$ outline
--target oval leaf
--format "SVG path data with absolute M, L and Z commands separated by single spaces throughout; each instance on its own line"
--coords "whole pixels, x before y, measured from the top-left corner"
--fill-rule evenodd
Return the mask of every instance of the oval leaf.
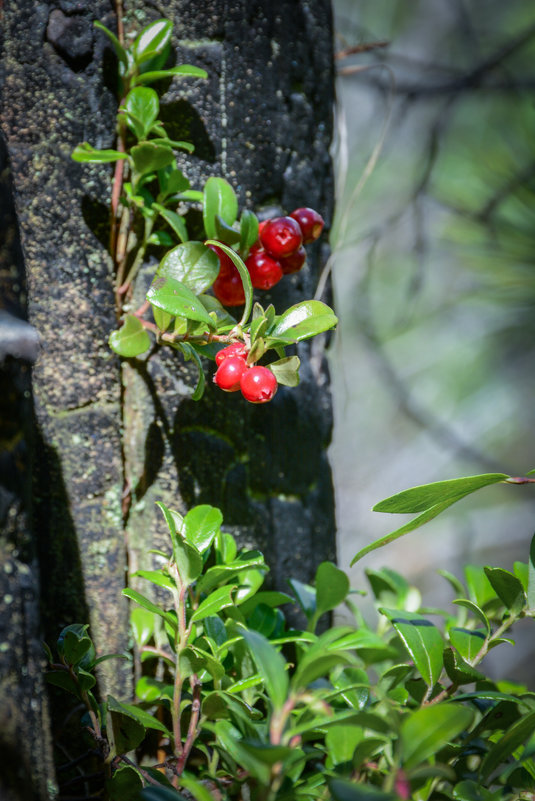
M 170 44 L 172 29 L 172 24 L 169 20 L 163 19 L 159 19 L 144 28 L 135 40 L 133 46 L 133 50 L 135 59 L 138 64 L 142 63 L 147 60 L 154 58 L 155 55 L 162 54 Z
M 146 296 L 150 303 L 172 315 L 205 323 L 211 329 L 215 328 L 215 323 L 201 302 L 184 284 L 172 278 L 161 276 L 157 276 L 153 281 Z
M 142 175 L 159 170 L 175 162 L 175 157 L 173 151 L 170 147 L 149 142 L 144 142 L 131 148 L 131 154 L 136 171 Z
M 217 239 L 216 216 L 219 216 L 227 225 L 231 226 L 236 221 L 238 208 L 236 196 L 232 187 L 224 178 L 212 177 L 206 181 L 204 189 L 203 208 L 203 218 L 206 235 L 210 239 Z
M 87 162 L 97 162 L 106 163 L 128 158 L 127 154 L 116 150 L 110 149 L 100 150 L 93 148 L 88 142 L 84 142 L 76 146 L 70 157 L 75 161 L 84 163 Z
M 143 326 L 141 321 L 133 315 L 127 315 L 123 324 L 120 329 L 111 333 L 108 341 L 111 349 L 119 355 L 125 358 L 132 358 L 140 355 L 146 352 L 151 346 L 151 340 L 147 331 Z
M 271 643 L 259 633 L 251 630 L 243 630 L 242 634 L 248 646 L 259 672 L 262 676 L 266 690 L 275 710 L 280 710 L 287 699 L 289 684 L 289 679 L 286 669 L 286 661 Z
M 338 322 L 337 318 L 331 308 L 320 301 L 311 300 L 299 303 L 291 307 L 278 319 L 273 327 L 269 332 L 269 336 L 276 339 L 281 338 L 293 342 L 304 340 L 334 328 Z
M 473 713 L 469 708 L 456 704 L 437 704 L 418 709 L 402 722 L 400 735 L 402 760 L 404 768 L 409 769 L 423 762 L 463 731 L 468 728 L 473 718 Z
M 417 613 L 400 610 L 395 610 L 382 608 L 378 610 L 388 618 L 398 633 L 426 684 L 431 688 L 437 681 L 443 668 L 443 652 L 444 644 L 441 634 L 433 623 Z
M 316 595 L 316 616 L 318 617 L 324 613 L 333 609 L 345 600 L 350 588 L 349 580 L 345 572 L 336 567 L 332 562 L 327 561 L 320 564 L 317 570 L 315 579 Z
M 221 610 L 233 605 L 232 594 L 236 586 L 224 586 L 218 588 L 211 592 L 207 598 L 203 600 L 191 617 L 191 621 L 194 622 L 210 616 L 215 615 Z
M 146 138 L 152 125 L 158 117 L 159 109 L 159 101 L 157 93 L 153 89 L 145 87 L 134 87 L 128 94 L 125 100 L 124 109 L 143 125 L 140 138 Z
M 223 518 L 220 510 L 210 505 L 205 504 L 194 507 L 189 511 L 184 519 L 184 533 L 187 540 L 197 548 L 202 553 L 209 548 L 214 538 L 219 531 Z
M 157 276 L 168 277 L 180 282 L 196 295 L 201 294 L 213 284 L 219 272 L 220 267 L 217 255 L 201 242 L 193 241 L 187 241 L 171 250 L 162 260 L 157 272 Z M 170 212 L 165 213 L 159 209 L 166 220 Z M 184 232 L 187 237 L 187 232 L 184 225 Z

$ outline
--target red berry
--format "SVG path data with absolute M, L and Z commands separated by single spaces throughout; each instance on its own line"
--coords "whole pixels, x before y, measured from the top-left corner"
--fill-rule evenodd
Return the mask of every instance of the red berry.
M 273 287 L 282 278 L 283 273 L 279 262 L 270 256 L 264 251 L 260 249 L 252 252 L 247 259 L 245 263 L 250 275 L 253 288 L 267 290 Z
M 245 346 L 241 343 L 232 343 L 232 344 L 218 351 L 215 357 L 216 364 L 220 366 L 222 362 L 226 359 L 231 356 L 246 359 L 247 353 Z
M 303 239 L 303 244 L 308 244 L 318 239 L 322 232 L 324 225 L 324 221 L 320 214 L 311 208 L 305 207 L 294 210 L 291 214 L 290 217 L 297 221 L 301 230 Z
M 220 267 L 219 276 L 231 273 L 236 269 L 234 264 L 230 258 L 223 250 L 216 246 L 212 245 L 207 246 L 218 256 Z
M 260 235 L 260 239 L 265 250 L 273 257 L 278 258 L 282 256 L 286 256 L 298 249 L 302 243 L 302 234 L 298 223 L 290 217 L 279 217 L 268 221 Z
M 273 373 L 267 368 L 260 366 L 255 366 L 246 370 L 241 376 L 240 385 L 241 391 L 245 399 L 253 403 L 264 403 L 270 401 L 277 391 L 277 382 Z
M 285 257 L 281 257 L 279 261 L 283 274 L 290 274 L 299 271 L 306 261 L 306 252 L 304 247 L 300 246 L 295 252 Z
M 213 379 L 216 384 L 223 390 L 229 392 L 234 392 L 240 390 L 240 380 L 245 372 L 249 370 L 245 360 L 238 356 L 229 356 L 221 363 L 216 372 Z
M 216 297 L 223 305 L 231 307 L 241 305 L 245 303 L 245 296 L 241 279 L 237 269 L 232 265 L 234 271 L 230 272 L 221 273 L 215 281 L 213 285 L 213 290 Z

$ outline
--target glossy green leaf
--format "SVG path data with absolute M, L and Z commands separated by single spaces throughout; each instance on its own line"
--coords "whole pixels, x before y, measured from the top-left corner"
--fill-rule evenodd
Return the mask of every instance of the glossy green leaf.
M 75 147 L 70 157 L 75 161 L 82 163 L 106 163 L 128 158 L 127 154 L 116 150 L 110 149 L 99 150 L 94 148 L 87 142 L 83 142 Z
M 325 561 L 320 564 L 317 570 L 315 578 L 316 598 L 316 616 L 318 617 L 324 613 L 334 609 L 345 600 L 350 588 L 349 580 L 345 572 L 341 570 L 331 562 Z
M 460 599 L 456 599 L 452 602 L 455 604 L 463 607 L 471 611 L 483 624 L 485 628 L 486 634 L 489 637 L 491 629 L 490 623 L 487 617 L 481 608 L 474 602 L 467 599 L 462 598 Z
M 241 606 L 242 613 L 246 616 L 250 614 L 256 605 L 263 604 L 272 607 L 276 607 L 287 603 L 294 604 L 295 602 L 294 598 L 288 594 L 277 591 L 263 591 L 256 593 L 254 597 L 247 600 Z
M 275 376 L 279 384 L 292 387 L 298 386 L 300 379 L 299 373 L 300 361 L 299 357 L 295 356 L 285 357 L 275 362 L 270 363 L 268 366 Z
M 160 215 L 167 223 L 182 243 L 186 243 L 189 237 L 185 222 L 183 217 L 177 213 L 165 208 L 165 207 L 158 203 L 153 203 L 153 207 L 158 211 Z M 169 252 L 165 258 L 169 257 Z
M 107 728 L 108 736 L 112 742 L 112 746 L 117 754 L 124 754 L 138 747 L 145 737 L 146 731 L 144 726 L 133 716 L 129 713 L 121 709 L 121 704 L 115 700 L 112 696 L 108 696 L 108 723 Z
M 232 593 L 236 589 L 235 585 L 230 586 L 227 585 L 217 588 L 210 593 L 207 598 L 202 601 L 191 617 L 192 622 L 198 621 L 210 616 L 215 615 L 223 609 L 233 605 Z
M 220 265 L 217 256 L 211 249 L 206 247 L 202 242 L 189 241 L 179 245 L 167 253 L 161 262 L 157 272 L 157 276 L 171 278 L 180 282 L 196 295 L 200 294 L 210 287 L 217 277 Z
M 215 536 L 219 532 L 223 519 L 221 512 L 218 508 L 206 504 L 195 506 L 189 511 L 184 519 L 184 535 L 188 541 L 192 544 L 203 554 L 211 545 Z
M 175 316 L 206 323 L 207 327 L 211 329 L 215 327 L 214 321 L 193 292 L 180 282 L 172 278 L 161 276 L 157 276 L 153 281 L 147 293 L 147 299 L 152 304 Z
M 219 216 L 227 225 L 232 226 L 237 217 L 238 206 L 236 196 L 233 189 L 229 183 L 222 178 L 216 177 L 210 177 L 206 182 L 204 188 L 203 211 L 203 218 L 205 230 L 208 239 L 217 239 L 216 216 Z
M 106 780 L 106 797 L 111 801 L 139 801 L 139 793 L 143 786 L 143 781 L 138 771 L 133 766 L 125 765 L 116 769 L 111 777 Z
M 378 610 L 388 618 L 398 633 L 426 684 L 431 688 L 437 681 L 443 668 L 443 652 L 444 644 L 441 634 L 434 624 L 418 613 L 382 608 Z
M 316 611 L 316 592 L 315 588 L 296 579 L 289 579 L 288 582 L 296 596 L 297 601 L 308 620 L 310 620 Z
M 149 83 L 158 80 L 171 78 L 177 76 L 182 77 L 207 78 L 208 74 L 204 69 L 188 64 L 184 64 L 167 69 L 157 70 L 151 70 L 143 73 L 137 77 L 137 83 Z
M 225 669 L 220 661 L 208 652 L 194 646 L 189 646 L 181 651 L 179 657 L 180 671 L 183 677 L 187 677 L 194 674 L 200 675 L 205 671 L 218 681 L 225 675 Z
M 177 568 L 180 578 L 183 584 L 189 586 L 200 576 L 203 566 L 202 556 L 195 546 L 180 537 L 179 536 L 174 556 Z
M 254 213 L 247 209 L 242 212 L 240 223 L 240 239 L 239 250 L 243 257 L 246 258 L 251 247 L 257 242 L 259 234 L 259 224 L 258 219 Z
M 422 707 L 407 715 L 402 721 L 400 735 L 402 763 L 405 769 L 409 769 L 425 761 L 431 756 L 436 753 L 450 741 L 454 739 L 463 731 L 468 729 L 473 719 L 474 713 L 467 707 L 456 704 L 447 704 L 443 703 Z
M 161 617 L 170 625 L 172 629 L 176 631 L 177 627 L 177 622 L 174 615 L 164 610 L 136 591 L 130 588 L 126 588 L 122 590 L 122 594 L 139 604 L 142 607 L 148 611 Z
M 269 332 L 270 337 L 287 339 L 293 342 L 299 342 L 334 328 L 338 321 L 331 308 L 319 301 L 312 300 L 299 303 L 291 307 L 279 317 Z
M 205 784 L 195 777 L 187 773 L 183 773 L 180 778 L 180 786 L 184 788 L 196 801 L 214 801 L 214 797 Z
M 453 789 L 453 798 L 457 801 L 500 801 L 503 797 L 503 790 L 499 789 L 494 792 L 487 789 L 477 782 L 470 780 L 465 780 L 455 785 Z
M 289 679 L 286 669 L 286 662 L 284 658 L 268 640 L 257 632 L 243 629 L 242 634 L 249 648 L 256 666 L 264 681 L 265 688 L 275 710 L 280 710 L 287 698 L 289 686 Z
M 444 665 L 447 675 L 454 684 L 459 685 L 485 680 L 485 676 L 474 668 L 464 660 L 460 654 L 452 648 L 446 648 L 443 655 L 444 661 Z
M 244 310 L 239 325 L 245 325 L 248 320 L 251 313 L 253 298 L 253 290 L 250 275 L 243 261 L 236 252 L 226 245 L 215 240 L 208 240 L 204 243 L 208 245 L 212 244 L 215 245 L 225 253 L 231 260 L 238 270 L 242 281 L 245 298 Z
M 161 698 L 165 689 L 170 690 L 172 696 L 173 689 L 172 685 L 167 685 L 162 681 L 150 676 L 143 676 L 136 682 L 135 694 L 143 702 L 151 703 Z
M 353 558 L 350 564 L 352 566 L 366 555 L 371 552 L 390 543 L 421 526 L 433 519 L 459 499 L 457 498 L 436 505 L 427 510 L 417 517 L 408 523 L 388 534 L 374 541 L 360 550 Z
M 170 737 L 171 735 L 166 726 L 154 716 L 137 706 L 132 704 L 120 702 L 112 696 L 108 694 L 107 701 L 107 707 L 109 711 L 116 712 L 130 717 L 135 720 L 146 729 L 151 729 L 160 731 Z
M 176 590 L 175 582 L 167 575 L 160 570 L 151 571 L 147 570 L 138 570 L 132 575 L 142 577 L 154 584 L 170 591 Z
M 378 503 L 373 507 L 373 511 L 391 513 L 419 513 L 431 508 L 437 504 L 441 504 L 447 501 L 457 500 L 483 487 L 500 482 L 507 478 L 507 474 L 497 473 L 491 473 L 437 482 L 425 485 L 417 486 L 394 495 Z
M 143 175 L 159 170 L 170 164 L 175 163 L 175 155 L 170 147 L 149 142 L 143 142 L 142 144 L 136 145 L 131 149 L 131 156 L 133 160 L 134 166 L 138 174 Z
M 58 651 L 69 665 L 74 665 L 78 664 L 92 647 L 92 642 L 87 632 L 88 624 L 71 624 L 63 629 L 58 639 L 57 647 Z
M 481 779 L 484 781 L 503 763 L 516 751 L 516 749 L 532 737 L 535 731 L 535 711 L 524 716 L 509 728 L 502 738 L 493 744 L 481 763 L 480 771 Z
M 216 215 L 214 224 L 215 224 L 216 235 L 215 238 L 220 241 L 230 246 L 238 244 L 240 240 L 240 233 L 234 228 L 226 224 L 219 215 Z
M 145 27 L 135 39 L 133 45 L 133 52 L 136 63 L 140 64 L 153 58 L 158 54 L 163 54 L 169 46 L 171 40 L 172 24 L 169 20 L 163 19 L 159 19 Z
M 187 141 L 181 140 L 173 140 L 166 136 L 156 137 L 149 139 L 152 144 L 165 146 L 174 149 L 181 149 L 185 150 L 189 153 L 193 153 L 195 149 L 193 144 Z M 157 126 L 153 126 L 152 131 L 154 132 Z
M 109 347 L 116 353 L 124 358 L 134 358 L 146 352 L 151 347 L 151 339 L 147 331 L 143 326 L 141 320 L 135 316 L 130 314 L 125 317 L 124 322 L 120 329 L 112 332 L 109 337 Z
M 164 199 L 169 195 L 179 192 L 189 188 L 189 182 L 182 172 L 174 165 L 170 165 L 158 172 L 158 179 L 160 187 L 160 193 L 158 196 L 158 202 Z
M 479 653 L 486 642 L 486 632 L 479 630 L 473 630 L 454 626 L 448 630 L 450 640 L 452 644 L 467 662 L 472 662 Z
M 496 594 L 484 570 L 484 568 L 478 565 L 464 564 L 464 571 L 470 598 L 483 609 L 487 603 L 491 602 L 496 600 Z
M 487 577 L 495 592 L 503 603 L 506 608 L 514 614 L 518 614 L 524 607 L 526 600 L 524 589 L 520 580 L 513 573 L 501 568 L 485 567 L 484 570 Z
M 137 139 L 143 139 L 147 137 L 149 132 L 159 113 L 159 101 L 157 93 L 152 88 L 142 87 L 134 87 L 128 94 L 125 100 L 123 108 L 127 112 L 136 120 L 141 123 L 141 134 Z
M 152 306 L 152 311 L 155 322 L 161 332 L 165 332 L 169 327 L 173 321 L 174 317 L 156 306 Z
M 249 773 L 264 787 L 268 787 L 270 778 L 270 767 L 254 756 L 243 747 L 241 742 L 242 736 L 240 731 L 227 720 L 218 720 L 215 725 L 214 729 L 217 742 L 222 751 L 228 753 L 234 761 L 238 763 L 241 767 Z
M 67 670 L 50 670 L 46 672 L 45 677 L 47 682 L 64 690 L 72 694 L 78 698 L 81 698 L 80 690 L 79 686 L 71 675 Z

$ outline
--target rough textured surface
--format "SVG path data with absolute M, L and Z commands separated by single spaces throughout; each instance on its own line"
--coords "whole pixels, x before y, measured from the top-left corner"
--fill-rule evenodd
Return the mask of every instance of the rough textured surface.
M 115 327 L 111 267 L 105 248 L 110 168 L 73 164 L 69 153 L 83 139 L 98 147 L 112 146 L 115 109 L 113 59 L 104 36 L 92 27 L 94 18 L 115 27 L 110 0 L 8 0 L 3 5 L 4 43 L 2 62 L 3 131 L 12 164 L 15 200 L 27 275 L 29 319 L 41 335 L 42 349 L 33 371 L 33 529 L 42 577 L 43 628 L 52 641 L 63 624 L 90 620 L 98 651 L 122 651 L 127 645 L 127 610 L 121 595 L 127 566 L 131 572 L 145 561 L 147 549 L 161 544 L 165 529 L 155 510 L 156 498 L 183 511 L 196 502 L 219 504 L 228 525 L 246 545 L 261 547 L 271 565 L 273 582 L 280 586 L 290 574 L 308 581 L 320 560 L 334 557 L 334 514 L 330 470 L 324 453 L 331 434 L 331 410 L 323 343 L 302 346 L 303 382 L 297 390 L 280 389 L 272 405 L 257 408 L 208 387 L 205 399 L 197 405 L 188 398 L 195 379 L 190 368 L 169 352 L 158 352 L 147 365 L 120 364 L 107 347 L 107 335 Z M 210 79 L 172 82 L 162 102 L 162 114 L 172 138 L 188 138 L 197 144 L 194 158 L 179 157 L 193 185 L 199 188 L 209 175 L 222 175 L 234 184 L 242 204 L 268 214 L 306 204 L 320 209 L 329 222 L 332 209 L 332 178 L 328 153 L 333 95 L 330 4 L 325 0 L 203 0 L 194 4 L 186 0 L 128 2 L 127 32 L 163 15 L 174 20 L 176 60 L 206 67 Z M 14 598 L 12 609 L 33 611 L 31 617 L 17 616 L 22 643 L 35 642 L 39 629 L 36 601 L 38 585 L 31 547 L 4 577 L 26 576 L 6 593 Z M 309 266 L 262 298 L 280 309 L 314 293 L 321 265 L 320 245 L 310 248 Z M 128 697 L 132 685 L 122 663 L 104 662 L 100 689 Z M 14 378 L 22 425 L 31 420 L 28 367 Z M 30 540 L 28 485 L 21 481 L 28 507 L 14 512 L 17 530 Z M 15 788 L 13 798 L 45 798 L 42 780 L 27 774 L 33 797 Z M 124 481 L 132 486 L 133 497 L 125 533 L 121 511 Z M 38 733 L 45 727 L 46 706 L 39 704 L 27 717 Z M 7 678 L 27 692 L 30 678 L 15 675 L 6 661 Z M 141 298 L 147 269 L 135 290 Z M 29 473 L 26 453 L 19 475 Z
M 161 351 L 142 370 L 124 366 L 125 401 L 126 469 L 134 495 L 128 524 L 131 566 L 146 565 L 148 541 L 161 547 L 166 528 L 153 508 L 156 497 L 183 512 L 194 503 L 212 503 L 222 508 L 225 522 L 244 544 L 262 548 L 271 566 L 271 582 L 285 588 L 288 575 L 310 580 L 319 561 L 334 558 L 334 513 L 330 471 L 324 452 L 330 440 L 332 420 L 323 342 L 299 347 L 303 359 L 302 382 L 297 391 L 280 388 L 274 401 L 263 407 L 251 406 L 235 395 L 225 395 L 210 385 L 201 403 L 189 401 L 188 394 L 195 381 L 191 369 L 173 354 Z M 173 138 L 188 138 L 197 145 L 194 157 L 179 157 L 192 185 L 199 188 L 210 174 L 222 175 L 234 185 L 242 204 L 268 215 L 306 204 L 321 210 L 329 222 L 332 211 L 332 179 L 329 155 L 333 95 L 330 3 L 287 0 L 189 3 L 179 0 L 165 4 L 133 2 L 127 24 L 138 26 L 164 15 L 181 22 L 175 26 L 176 63 L 189 62 L 206 68 L 208 81 L 174 81 L 162 99 L 162 115 Z M 261 293 L 261 303 L 273 302 L 279 311 L 314 294 L 321 265 L 320 245 L 309 248 L 309 264 L 303 271 L 282 281 L 272 293 Z M 136 292 L 141 301 L 148 276 L 144 275 Z

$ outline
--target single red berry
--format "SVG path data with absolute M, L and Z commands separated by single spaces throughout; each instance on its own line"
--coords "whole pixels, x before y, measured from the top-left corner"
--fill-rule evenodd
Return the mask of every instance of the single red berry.
M 222 304 L 229 307 L 241 305 L 245 303 L 245 296 L 241 279 L 237 269 L 232 264 L 233 271 L 220 274 L 213 284 L 213 290 L 216 297 Z
M 295 252 L 285 257 L 281 257 L 279 261 L 283 274 L 290 274 L 299 271 L 303 266 L 306 260 L 306 252 L 304 247 L 300 246 Z
M 230 356 L 243 358 L 245 361 L 247 354 L 245 346 L 241 343 L 236 342 L 218 351 L 215 357 L 216 364 L 220 366 L 222 362 Z
M 273 258 L 264 251 L 260 249 L 251 253 L 245 262 L 251 278 L 251 282 L 254 288 L 259 289 L 267 290 L 273 287 L 282 278 L 283 274 L 281 267 L 278 261 Z
M 303 239 L 303 244 L 308 244 L 318 239 L 322 232 L 324 225 L 324 221 L 320 214 L 311 208 L 305 207 L 294 210 L 289 216 L 297 221 L 301 230 Z
M 277 391 L 277 381 L 274 374 L 267 368 L 260 366 L 253 366 L 245 371 L 241 377 L 240 384 L 241 392 L 245 399 L 252 403 L 264 403 L 270 401 Z
M 300 227 L 296 220 L 289 217 L 279 217 L 268 221 L 260 235 L 260 239 L 265 250 L 272 256 L 276 258 L 289 255 L 299 248 L 302 243 L 302 235 Z
M 228 274 L 232 273 L 236 269 L 234 264 L 230 258 L 223 250 L 216 246 L 212 245 L 207 246 L 218 256 L 220 267 L 219 276 Z
M 240 390 L 240 381 L 243 375 L 249 368 L 244 359 L 238 356 L 230 356 L 221 363 L 216 372 L 213 379 L 217 386 L 223 390 L 229 392 L 234 392 Z

